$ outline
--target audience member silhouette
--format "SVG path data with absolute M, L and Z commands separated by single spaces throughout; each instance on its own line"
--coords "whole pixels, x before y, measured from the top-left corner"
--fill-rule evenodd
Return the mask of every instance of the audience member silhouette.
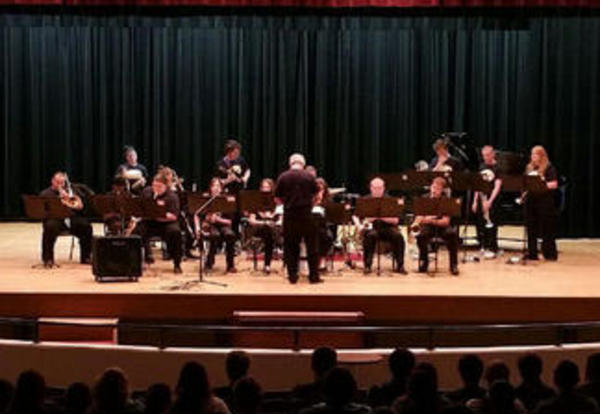
M 262 402 L 262 389 L 259 383 L 251 377 L 245 377 L 238 380 L 235 384 L 233 390 L 233 411 L 237 414 L 259 414 Z
M 229 384 L 225 386 L 215 388 L 214 395 L 220 398 L 230 407 L 232 402 L 233 387 L 236 381 L 246 376 L 249 370 L 251 361 L 249 355 L 243 351 L 232 351 L 227 356 L 225 363 L 226 372 L 229 382 Z
M 86 414 L 92 405 L 92 393 L 90 388 L 87 384 L 80 382 L 75 382 L 67 388 L 65 396 L 65 414 Z
M 446 396 L 450 401 L 456 404 L 463 404 L 472 399 L 483 399 L 486 395 L 486 390 L 479 385 L 483 374 L 484 366 L 483 362 L 479 356 L 472 354 L 468 354 L 461 357 L 458 364 L 458 370 L 463 383 L 463 387 L 447 393 Z
M 450 404 L 445 398 L 438 393 L 437 372 L 434 366 L 429 363 L 420 363 L 414 369 L 409 380 L 407 394 L 396 399 L 392 406 L 392 410 L 397 414 L 435 414 L 440 412 Z
M 147 390 L 145 398 L 145 405 L 144 414 L 164 414 L 168 412 L 171 406 L 172 401 L 171 388 L 166 384 L 162 383 L 158 383 L 150 386 Z
M 600 353 L 594 353 L 588 357 L 587 361 L 586 370 L 586 382 L 580 386 L 579 391 L 583 394 L 589 397 L 594 398 L 596 402 L 600 404 Z
M 327 347 L 319 347 L 313 351 L 311 359 L 311 366 L 314 378 L 313 382 L 306 384 L 302 384 L 295 387 L 292 393 L 294 399 L 298 402 L 300 406 L 309 406 L 324 401 L 324 392 L 323 394 L 324 381 L 328 373 L 337 366 L 337 353 L 334 349 Z
M 528 411 L 534 410 L 540 402 L 554 397 L 556 394 L 553 389 L 542 382 L 541 377 L 543 369 L 543 361 L 538 355 L 530 353 L 521 357 L 518 362 L 518 368 L 522 381 L 515 391 L 516 396 L 523 404 Z
M 316 404 L 309 408 L 302 410 L 300 414 L 371 414 L 371 408 L 365 405 L 358 404 L 353 402 L 356 397 L 357 391 L 357 385 L 355 380 L 350 371 L 344 368 L 332 368 L 326 376 L 323 383 L 323 390 L 324 402 Z
M 176 389 L 176 398 L 171 411 L 172 414 L 230 414 L 228 407 L 221 399 L 213 395 L 204 365 L 192 361 L 185 364 L 181 370 Z
M 18 377 L 12 402 L 9 413 L 14 414 L 43 414 L 47 412 L 44 406 L 44 402 L 46 387 L 45 381 L 42 375 L 32 370 L 28 370 L 21 373 Z
M 564 360 L 558 364 L 554 372 L 554 382 L 558 390 L 558 395 L 546 401 L 541 402 L 535 411 L 538 414 L 573 414 L 588 413 L 596 411 L 598 407 L 594 400 L 578 392 L 576 387 L 580 379 L 578 366 L 570 360 Z
M 369 393 L 368 399 L 369 403 L 372 407 L 385 406 L 389 406 L 393 403 L 395 399 L 405 394 L 407 389 L 407 385 L 408 379 L 415 365 L 415 359 L 414 355 L 410 350 L 402 348 L 396 348 L 390 355 L 388 361 L 388 367 L 391 374 L 391 379 L 387 382 L 379 386 L 372 387 Z
M 138 413 L 142 410 L 129 398 L 129 385 L 127 377 L 120 368 L 109 368 L 100 376 L 95 385 L 93 391 L 93 405 L 92 412 L 96 414 L 123 414 Z
M 7 411 L 12 400 L 14 392 L 14 388 L 11 382 L 0 378 L 0 413 L 3 413 Z

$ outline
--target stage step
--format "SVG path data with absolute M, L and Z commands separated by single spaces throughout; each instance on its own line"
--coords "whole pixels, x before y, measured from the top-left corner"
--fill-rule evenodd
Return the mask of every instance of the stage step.
M 38 341 L 74 342 L 117 343 L 117 330 L 118 318 L 87 318 L 65 317 L 41 317 L 37 319 L 38 325 Z
M 236 331 L 232 337 L 234 346 L 258 348 L 313 348 L 325 345 L 340 348 L 361 348 L 364 344 L 364 338 L 362 333 L 336 331 L 329 328 L 336 326 L 360 326 L 364 320 L 364 313 L 360 311 L 341 312 L 273 311 L 233 311 L 233 324 L 237 326 L 257 326 L 257 330 Z M 272 327 L 274 330 L 259 330 L 258 327 Z M 324 327 L 322 331 L 313 328 Z M 301 329 L 304 327 L 314 327 L 310 329 Z M 295 326 L 299 329 L 288 329 Z

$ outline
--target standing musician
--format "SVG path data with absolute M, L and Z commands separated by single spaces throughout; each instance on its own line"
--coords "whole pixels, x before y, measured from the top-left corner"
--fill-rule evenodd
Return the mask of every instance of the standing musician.
M 143 241 L 145 253 L 145 259 L 146 263 L 154 263 L 154 259 L 150 246 L 150 237 L 159 237 L 166 242 L 168 252 L 174 263 L 174 273 L 178 274 L 182 273 L 181 265 L 182 255 L 182 239 L 180 227 L 178 221 L 180 210 L 179 200 L 176 194 L 168 187 L 168 183 L 165 177 L 161 173 L 154 176 L 151 186 L 144 189 L 141 195 L 142 199 L 153 200 L 158 205 L 166 207 L 166 211 L 165 216 L 157 219 L 149 220 L 144 220 L 136 226 L 134 233 L 140 235 Z
M 459 239 L 457 231 L 452 225 L 450 216 L 445 215 L 443 216 L 416 216 L 415 220 L 411 226 L 411 231 L 418 232 L 417 239 L 417 243 L 419 251 L 419 273 L 426 273 L 428 270 L 428 248 L 430 240 L 436 236 L 441 237 L 445 242 L 449 253 L 451 274 L 455 276 L 459 274 L 458 267 L 458 255 Z M 442 177 L 436 177 L 431 183 L 429 197 L 433 199 L 445 197 L 444 190 L 447 184 L 446 180 Z
M 527 228 L 528 248 L 528 260 L 538 260 L 538 249 L 537 243 L 538 237 L 542 237 L 542 254 L 546 260 L 556 261 L 558 257 L 556 242 L 557 225 L 558 213 L 554 203 L 554 195 L 555 191 L 558 187 L 558 178 L 556 169 L 550 162 L 546 151 L 543 146 L 538 145 L 532 148 L 530 157 L 530 161 L 526 168 L 526 174 L 531 175 L 538 175 L 544 181 L 549 191 L 541 193 L 528 193 L 524 195 L 525 215 L 525 219 Z
M 237 273 L 234 263 L 236 235 L 232 229 L 233 215 L 228 214 L 217 213 L 207 213 L 204 218 L 201 229 L 200 224 L 197 216 L 195 216 L 197 232 L 205 232 L 209 241 L 209 249 L 204 268 L 211 271 L 214 265 L 216 252 L 220 245 L 225 241 L 226 259 L 226 273 Z M 211 179 L 209 186 L 209 191 L 208 196 L 213 197 L 223 194 L 223 188 L 220 179 L 215 177 Z M 198 237 L 202 236 L 199 233 Z
M 149 176 L 148 172 L 145 166 L 138 163 L 138 155 L 135 149 L 131 146 L 125 146 L 124 152 L 125 162 L 118 167 L 116 175 L 125 178 L 128 184 L 128 190 L 133 194 L 139 195 L 145 186 Z
M 490 194 L 475 192 L 472 206 L 472 210 L 477 216 L 477 235 L 481 248 L 484 249 L 484 257 L 488 259 L 495 259 L 498 249 L 498 205 L 495 201 L 499 195 L 502 187 L 502 180 L 498 175 L 498 170 L 495 149 L 490 145 L 486 145 L 481 149 L 481 153 L 483 162 L 480 165 L 479 170 L 485 180 L 493 183 L 493 187 Z
M 251 175 L 251 171 L 246 161 L 241 155 L 241 145 L 238 141 L 231 139 L 226 142 L 225 147 L 225 156 L 218 162 L 215 176 L 221 179 L 221 183 L 223 187 L 223 191 L 229 194 L 236 195 L 240 192 L 239 191 L 245 188 Z
M 76 214 L 66 219 L 46 219 L 43 223 L 42 248 L 42 258 L 44 267 L 50 268 L 54 266 L 54 245 L 59 235 L 64 232 L 68 232 L 79 239 L 80 247 L 80 263 L 85 264 L 90 264 L 92 237 L 93 232 L 92 227 L 86 218 L 80 215 L 84 207 L 81 197 L 74 193 L 71 185 L 66 174 L 62 172 L 57 172 L 52 176 L 51 185 L 39 194 L 43 197 L 56 197 L 60 198 L 63 204 L 72 210 Z
M 398 229 L 399 221 L 399 217 L 386 217 L 376 218 L 368 217 L 364 219 L 362 224 L 357 216 L 353 216 L 353 221 L 360 233 L 362 233 L 364 261 L 364 274 L 370 274 L 377 240 L 387 241 L 391 246 L 396 265 L 393 272 L 406 275 L 407 273 L 404 267 L 405 242 L 403 237 Z M 369 185 L 371 198 L 381 198 L 385 197 L 385 183 L 383 179 L 379 177 L 375 177 L 371 181 Z
M 435 171 L 449 172 L 454 171 L 458 171 L 462 170 L 462 164 L 460 160 L 450 155 L 449 153 L 447 140 L 439 138 L 433 143 L 433 148 L 436 154 L 436 155 L 431 161 L 429 165 L 430 170 Z
M 326 220 L 326 213 L 325 208 L 327 204 L 331 202 L 331 197 L 328 185 L 324 179 L 320 177 L 316 178 L 318 190 L 314 200 L 314 205 L 312 211 L 318 235 L 318 244 L 319 268 L 322 269 L 324 260 L 331 249 L 334 241 L 334 226 L 329 225 Z M 307 167 L 305 170 L 310 173 L 310 171 Z
M 306 163 L 303 155 L 297 153 L 290 156 L 289 161 L 289 169 L 281 174 L 277 181 L 275 195 L 284 206 L 283 234 L 284 240 L 284 257 L 290 283 L 295 284 L 298 280 L 298 264 L 300 252 L 300 243 L 304 239 L 306 245 L 309 270 L 309 283 L 322 283 L 318 270 L 318 249 L 317 234 L 312 216 L 312 208 L 314 199 L 318 191 L 318 187 L 315 178 L 309 173 L 304 170 Z
M 262 211 L 255 213 L 251 213 L 248 218 L 248 222 L 254 233 L 254 237 L 258 237 L 262 240 L 264 247 L 264 274 L 270 274 L 270 266 L 274 249 L 275 243 L 278 237 L 278 230 L 281 224 L 281 217 L 274 211 Z M 275 185 L 274 181 L 270 178 L 266 178 L 261 181 L 260 188 L 261 193 L 273 194 Z

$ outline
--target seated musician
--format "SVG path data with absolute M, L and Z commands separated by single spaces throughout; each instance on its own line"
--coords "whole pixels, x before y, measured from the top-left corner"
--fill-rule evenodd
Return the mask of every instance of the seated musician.
M 334 226 L 329 225 L 326 220 L 325 213 L 325 206 L 331 202 L 331 197 L 327 183 L 323 178 L 319 177 L 316 179 L 318 191 L 315 197 L 313 209 L 313 216 L 314 222 L 317 228 L 317 234 L 319 262 L 319 269 L 324 268 L 323 263 L 333 244 L 334 240 Z M 308 167 L 306 169 L 308 172 Z
M 195 238 L 195 234 L 192 222 L 188 208 L 187 194 L 183 186 L 183 179 L 178 176 L 175 170 L 167 166 L 159 165 L 157 173 L 162 175 L 165 177 L 168 188 L 179 198 L 180 212 L 178 219 L 179 225 L 183 232 L 184 238 L 184 255 L 186 258 L 197 259 L 197 256 L 193 252 Z
M 393 270 L 396 273 L 407 274 L 404 265 L 405 242 L 403 237 L 398 228 L 399 222 L 399 217 L 364 218 L 362 224 L 357 216 L 353 216 L 353 220 L 359 231 L 362 235 L 364 262 L 364 273 L 367 274 L 371 272 L 372 263 L 377 241 L 382 240 L 390 243 L 396 266 Z M 376 177 L 370 181 L 370 197 L 375 198 L 381 198 L 385 196 L 385 183 L 383 179 Z
M 445 242 L 449 253 L 450 261 L 450 271 L 452 275 L 458 275 L 458 253 L 459 239 L 457 231 L 452 225 L 450 216 L 416 216 L 411 229 L 419 228 L 419 233 L 416 238 L 419 251 L 419 273 L 426 273 L 428 270 L 428 249 L 431 239 L 436 236 L 442 238 Z M 429 197 L 433 199 L 445 197 L 444 190 L 447 184 L 446 180 L 441 177 L 436 177 L 431 184 Z
M 204 216 L 202 227 L 202 231 L 206 234 L 209 241 L 209 249 L 205 264 L 205 269 L 210 270 L 213 268 L 218 247 L 225 241 L 226 261 L 226 273 L 236 273 L 237 271 L 234 264 L 236 236 L 232 228 L 233 214 L 209 213 Z M 212 197 L 223 193 L 223 189 L 220 179 L 215 177 L 210 182 L 208 195 Z M 195 228 L 200 228 L 198 223 Z
M 64 205 L 71 209 L 75 214 L 65 219 L 46 219 L 43 223 L 42 248 L 42 258 L 44 267 L 50 268 L 54 266 L 54 249 L 55 243 L 59 235 L 64 232 L 68 232 L 79 239 L 80 247 L 80 262 L 83 264 L 90 264 L 92 237 L 93 232 L 92 227 L 86 218 L 81 215 L 84 205 L 81 197 L 74 193 L 71 186 L 66 184 L 68 179 L 65 173 L 61 172 L 56 172 L 52 177 L 50 186 L 41 192 L 39 196 L 46 197 L 55 197 L 60 198 Z
M 434 141 L 433 148 L 436 154 L 436 155 L 431 161 L 429 165 L 430 170 L 435 171 L 449 172 L 454 171 L 458 171 L 462 170 L 462 165 L 460 160 L 450 155 L 448 148 L 448 144 L 446 140 L 441 138 Z
M 484 180 L 494 183 L 490 194 L 475 192 L 472 206 L 472 210 L 477 216 L 477 238 L 481 247 L 484 251 L 484 258 L 489 259 L 495 258 L 498 250 L 498 202 L 496 202 L 501 190 L 502 185 L 502 181 L 498 176 L 498 170 L 495 151 L 492 146 L 486 145 L 481 149 L 481 153 L 483 161 L 479 168 L 480 172 L 483 176 Z
M 128 190 L 133 194 L 139 195 L 144 188 L 148 179 L 149 175 L 146 167 L 138 162 L 138 155 L 135 149 L 131 146 L 126 146 L 124 150 L 125 163 L 120 165 L 117 170 L 116 175 L 124 178 L 127 180 Z
M 112 212 L 103 215 L 103 219 L 107 235 L 117 235 L 122 233 L 123 227 L 123 218 L 119 212 Z M 127 184 L 125 179 L 120 176 L 116 176 L 113 180 L 111 192 L 108 194 L 116 197 L 121 196 L 129 195 L 127 188 Z M 126 217 L 125 221 L 127 222 L 130 219 Z
M 168 188 L 167 181 L 163 175 L 157 174 L 154 178 L 150 187 L 145 188 L 141 195 L 142 199 L 150 200 L 154 200 L 158 206 L 165 206 L 167 210 L 164 217 L 144 220 L 136 226 L 134 233 L 140 235 L 143 241 L 145 253 L 145 259 L 146 263 L 153 263 L 154 259 L 150 246 L 150 238 L 155 237 L 159 237 L 166 242 L 169 255 L 172 259 L 174 264 L 174 272 L 177 274 L 182 273 L 181 265 L 182 255 L 182 239 L 180 227 L 178 221 L 179 213 L 180 209 L 178 197 Z
M 262 240 L 264 247 L 264 274 L 270 274 L 270 266 L 274 249 L 275 243 L 280 233 L 283 218 L 274 211 L 260 211 L 262 212 L 252 213 L 248 216 L 248 222 L 253 232 L 254 237 L 258 237 Z M 273 179 L 266 178 L 261 181 L 260 187 L 260 191 L 266 193 L 273 194 L 275 185 Z

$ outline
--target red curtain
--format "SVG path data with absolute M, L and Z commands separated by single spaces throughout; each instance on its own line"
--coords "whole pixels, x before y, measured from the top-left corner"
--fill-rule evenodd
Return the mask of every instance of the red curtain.
M 406 8 L 435 7 L 557 7 L 592 8 L 600 8 L 600 0 L 0 0 L 0 5 L 55 5 L 78 6 L 238 6 L 261 7 L 275 6 L 288 7 L 400 7 Z

